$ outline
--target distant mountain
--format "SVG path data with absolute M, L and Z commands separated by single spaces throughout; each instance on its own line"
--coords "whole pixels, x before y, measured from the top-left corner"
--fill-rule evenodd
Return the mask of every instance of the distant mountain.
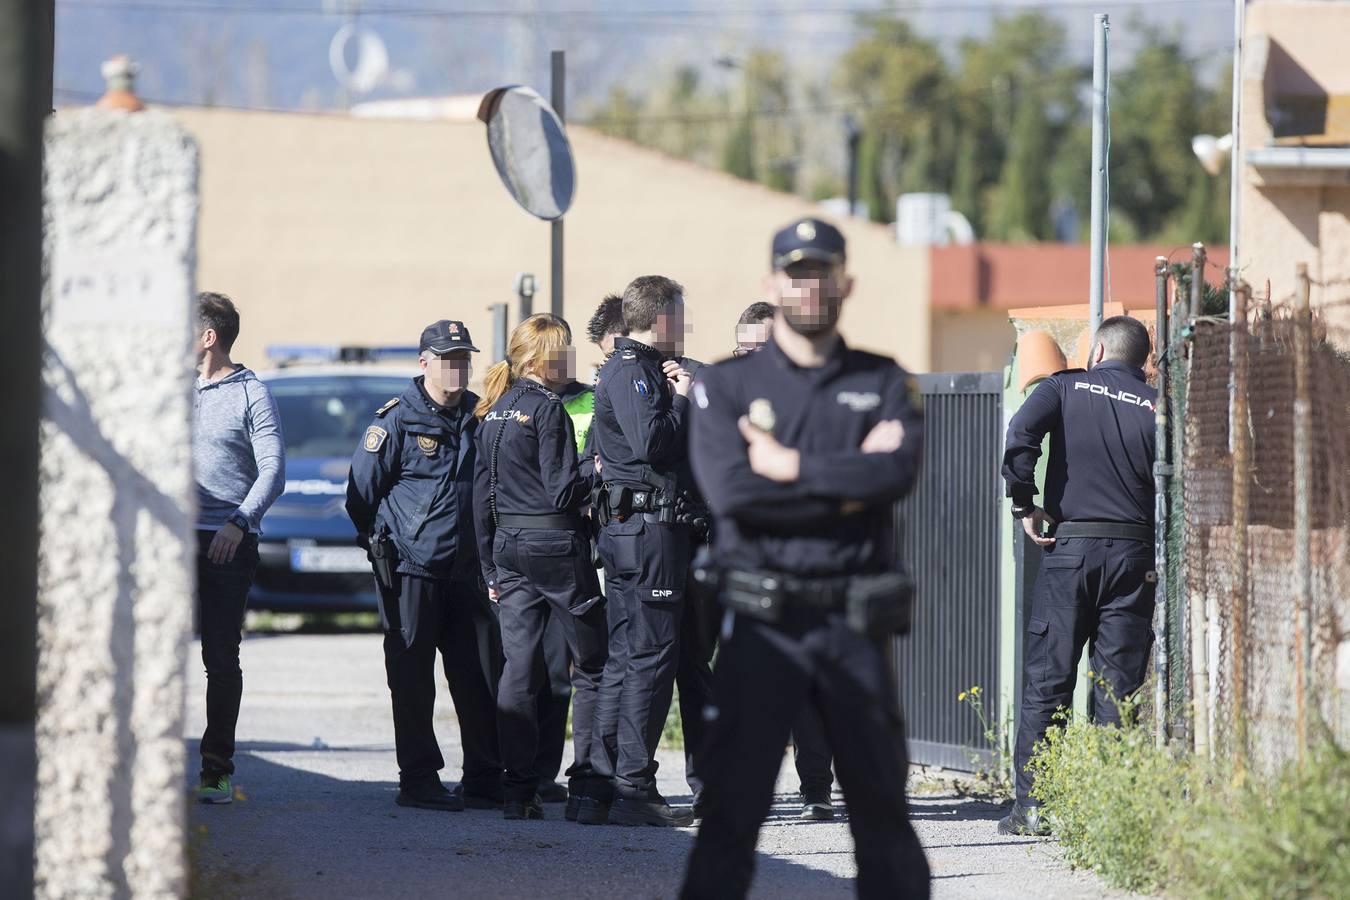
M 59 103 L 85 103 L 101 94 L 100 61 L 122 51 L 141 62 L 140 94 L 162 102 L 301 109 L 341 107 L 346 100 L 329 67 L 329 45 L 338 29 L 352 19 L 379 34 L 387 47 L 392 75 L 383 86 L 356 99 L 477 92 L 502 83 L 530 83 L 547 92 L 549 49 L 567 50 L 569 103 L 575 112 L 619 83 L 639 87 L 677 64 L 690 64 L 718 78 L 715 61 L 760 46 L 779 48 L 804 70 L 824 77 L 831 62 L 852 42 L 856 12 L 885 4 L 843 0 L 731 0 L 717 5 L 704 0 L 522 0 L 496 4 L 479 0 L 64 0 L 57 0 L 56 75 Z M 1067 25 L 1074 54 L 1090 59 L 1092 11 L 1102 9 L 1113 14 L 1116 59 L 1127 58 L 1140 39 L 1127 28 L 1132 19 L 1179 30 L 1191 15 L 1203 15 L 1206 25 L 1189 52 L 1210 52 L 1226 36 L 1227 0 L 1137 1 L 1030 5 L 1058 16 Z M 954 53 L 961 37 L 987 34 L 999 12 L 1012 13 L 1024 2 L 927 1 L 892 5 Z

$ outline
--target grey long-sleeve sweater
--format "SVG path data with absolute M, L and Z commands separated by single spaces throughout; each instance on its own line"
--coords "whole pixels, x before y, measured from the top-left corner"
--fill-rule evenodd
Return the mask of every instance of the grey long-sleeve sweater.
M 262 516 L 283 491 L 285 479 L 285 453 L 277 406 L 268 388 L 248 368 L 240 366 L 235 372 L 214 382 L 198 377 L 196 382 L 193 448 L 194 469 L 199 501 L 198 528 L 217 531 L 236 510 L 248 520 L 252 533 L 259 533 Z

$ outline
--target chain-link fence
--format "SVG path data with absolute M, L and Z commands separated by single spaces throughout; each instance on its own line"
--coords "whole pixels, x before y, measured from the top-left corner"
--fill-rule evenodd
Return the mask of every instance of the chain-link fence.
M 1166 716 L 1157 720 L 1177 738 L 1187 737 L 1198 751 L 1228 755 L 1268 771 L 1300 758 L 1305 748 L 1328 731 L 1344 745 L 1350 733 L 1346 671 L 1350 666 L 1350 352 L 1350 330 L 1335 322 L 1350 302 L 1330 298 L 1309 310 L 1310 280 L 1301 272 L 1300 285 L 1289 299 L 1250 301 L 1250 291 L 1239 282 L 1235 294 L 1236 317 L 1232 321 L 1202 304 L 1203 253 L 1198 253 L 1189 284 L 1174 284 L 1168 359 L 1171 469 L 1163 614 L 1157 624 L 1166 630 Z

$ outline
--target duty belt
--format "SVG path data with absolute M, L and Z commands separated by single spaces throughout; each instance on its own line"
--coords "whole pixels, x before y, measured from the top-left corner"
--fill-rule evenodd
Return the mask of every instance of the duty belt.
M 909 630 L 914 600 L 914 583 L 905 571 L 891 571 L 875 574 L 813 578 L 803 578 L 782 573 L 730 569 L 718 571 L 705 569 L 694 572 L 696 579 L 706 585 L 715 586 L 723 603 L 729 609 L 772 624 L 781 622 L 787 608 L 806 608 L 822 611 L 844 612 L 849 628 L 872 637 L 904 633 Z
M 1152 543 L 1155 539 L 1154 529 L 1150 526 L 1131 523 L 1088 521 L 1070 521 L 1060 523 L 1054 528 L 1053 535 L 1057 538 L 1107 538 L 1142 541 Z
M 499 513 L 497 523 L 498 527 L 507 528 L 536 529 L 549 529 L 575 531 L 588 531 L 587 522 L 579 515 L 557 514 L 511 514 Z

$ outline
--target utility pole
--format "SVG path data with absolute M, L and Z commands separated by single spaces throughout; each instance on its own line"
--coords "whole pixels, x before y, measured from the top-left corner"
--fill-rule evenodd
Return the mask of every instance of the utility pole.
M 562 317 L 564 308 L 564 227 L 563 216 L 559 217 L 551 221 L 551 311 L 555 316 Z M 565 124 L 565 51 L 556 50 L 551 52 L 551 104 L 560 121 Z
M 1094 14 L 1094 38 L 1091 214 L 1089 355 L 1095 346 L 1095 337 L 1103 315 L 1105 266 L 1108 206 L 1107 135 L 1109 128 L 1109 109 L 1108 96 L 1109 86 L 1107 40 L 1110 22 L 1106 13 Z
M 845 114 L 844 125 L 846 137 L 848 216 L 856 216 L 858 185 L 857 168 L 858 152 L 861 135 L 861 130 L 855 118 L 850 114 Z
M 0 570 L 6 578 L 5 598 L 0 603 L 0 709 L 0 795 L 7 799 L 0 813 L 0 883 L 19 898 L 33 893 L 33 828 L 35 772 L 37 553 L 39 420 L 41 389 L 42 189 L 43 123 L 52 106 L 54 0 L 0 0 L 0 198 L 0 298 L 0 357 L 6 362 L 6 388 L 0 395 L 0 470 L 7 474 L 6 513 L 0 517 Z

